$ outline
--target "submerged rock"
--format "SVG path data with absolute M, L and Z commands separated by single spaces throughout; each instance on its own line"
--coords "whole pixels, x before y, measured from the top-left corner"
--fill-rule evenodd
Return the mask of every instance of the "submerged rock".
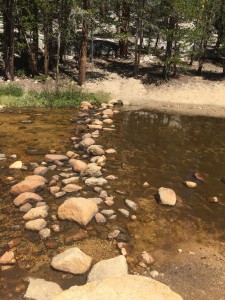
M 21 206 L 27 203 L 28 202 L 39 202 L 43 201 L 43 198 L 35 193 L 29 192 L 24 192 L 26 193 L 22 193 L 14 199 L 14 205 L 17 206 Z
M 171 206 L 175 206 L 176 202 L 177 201 L 175 192 L 171 189 L 162 187 L 158 190 L 159 199 L 161 204 Z
M 52 267 L 58 270 L 71 273 L 74 274 L 83 274 L 88 271 L 90 267 L 92 262 L 92 258 L 84 253 L 79 248 L 75 247 L 76 248 L 70 248 L 59 254 L 54 257 L 53 258 L 51 264 Z
M 43 176 L 44 175 L 48 172 L 49 168 L 44 166 L 40 166 L 34 169 L 34 173 L 35 175 L 39 175 Z
M 26 179 L 25 177 L 25 180 L 11 187 L 10 193 L 16 195 L 18 195 L 27 192 L 34 192 L 38 190 L 43 188 L 45 186 L 45 182 L 41 180 L 37 179 Z
M 8 251 L 4 253 L 0 258 L 0 265 L 13 264 L 16 262 L 14 256 L 14 252 L 12 251 Z
M 44 156 L 46 157 L 45 158 L 46 162 L 50 162 L 61 161 L 65 161 L 69 159 L 68 156 L 64 155 L 52 154 L 48 154 Z
M 87 166 L 88 165 L 84 162 L 80 160 L 72 159 L 69 161 L 69 162 L 75 172 L 80 172 L 84 170 Z

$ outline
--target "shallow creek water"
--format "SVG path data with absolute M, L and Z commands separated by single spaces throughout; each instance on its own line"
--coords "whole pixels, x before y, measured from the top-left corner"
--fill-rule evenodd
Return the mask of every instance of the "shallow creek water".
M 116 130 L 112 132 L 103 132 L 97 142 L 107 148 L 113 148 L 117 150 L 117 154 L 108 156 L 104 172 L 104 176 L 115 175 L 119 179 L 115 181 L 110 181 L 107 187 L 108 194 L 115 196 L 115 204 L 112 209 L 125 208 L 124 199 L 134 200 L 140 207 L 137 213 L 137 220 L 133 221 L 117 213 L 117 219 L 109 222 L 104 226 L 96 225 L 94 220 L 85 228 L 88 232 L 89 238 L 77 242 L 65 243 L 65 237 L 70 231 L 80 229 L 76 224 L 69 222 L 60 222 L 62 233 L 53 233 L 49 241 L 41 241 L 37 233 L 32 233 L 25 230 L 21 213 L 12 204 L 13 199 L 8 193 L 10 185 L 6 180 L 6 176 L 12 176 L 16 179 L 21 179 L 32 171 L 29 166 L 30 162 L 41 162 L 50 149 L 54 149 L 59 153 L 64 154 L 69 150 L 73 150 L 69 138 L 80 132 L 79 125 L 76 119 L 77 111 L 66 109 L 57 110 L 29 109 L 17 109 L 0 113 L 0 153 L 4 153 L 8 156 L 14 154 L 28 166 L 28 171 L 10 171 L 7 166 L 15 160 L 0 161 L 0 255 L 7 250 L 7 243 L 13 239 L 18 238 L 20 242 L 15 251 L 17 262 L 16 266 L 11 269 L 0 272 L 0 299 L 23 299 L 24 287 L 28 284 L 23 280 L 29 276 L 34 276 L 59 283 L 63 289 L 72 285 L 85 283 L 86 275 L 80 276 L 70 275 L 55 271 L 50 268 L 50 261 L 53 256 L 68 247 L 76 246 L 94 258 L 94 262 L 116 256 L 119 252 L 116 246 L 116 242 L 107 240 L 107 234 L 118 226 L 124 234 L 126 239 L 130 240 L 131 253 L 128 257 L 130 272 L 143 273 L 143 269 L 138 266 L 140 252 L 145 250 L 152 254 L 159 249 L 176 251 L 183 242 L 207 244 L 211 241 L 225 242 L 225 223 L 224 219 L 225 211 L 225 184 L 220 181 L 225 175 L 224 159 L 225 155 L 225 120 L 202 117 L 192 117 L 173 115 L 144 111 L 121 112 L 114 118 Z M 162 186 L 172 188 L 178 196 L 178 201 L 175 207 L 169 208 L 159 205 L 155 198 L 158 188 Z M 62 203 L 65 198 L 56 199 L 45 190 L 42 195 L 50 208 L 50 216 L 48 221 L 51 225 L 57 223 L 52 216 L 56 215 L 58 206 Z M 197 188 L 190 189 L 181 184 L 185 180 L 197 181 Z M 197 170 L 206 178 L 204 183 L 194 179 L 192 174 Z M 98 196 L 86 188 L 80 194 L 84 196 Z M 214 196 L 218 197 L 220 203 L 209 203 L 208 198 Z M 150 187 L 143 187 L 143 182 L 148 182 Z M 125 195 L 118 194 L 117 190 L 123 191 Z M 49 178 L 55 173 L 51 172 Z

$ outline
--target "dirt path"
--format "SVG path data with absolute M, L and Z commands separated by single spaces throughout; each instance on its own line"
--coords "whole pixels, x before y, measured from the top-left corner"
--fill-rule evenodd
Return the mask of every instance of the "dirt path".
M 181 78 L 172 80 L 159 86 L 142 84 L 140 80 L 122 77 L 115 73 L 108 73 L 103 80 L 97 80 L 87 83 L 85 89 L 90 92 L 103 91 L 109 93 L 113 99 L 122 100 L 127 104 L 125 108 L 132 109 L 154 109 L 162 111 L 178 112 L 182 114 L 197 115 L 203 115 L 219 117 L 225 117 L 225 81 L 215 81 L 205 80 L 200 77 L 181 76 Z

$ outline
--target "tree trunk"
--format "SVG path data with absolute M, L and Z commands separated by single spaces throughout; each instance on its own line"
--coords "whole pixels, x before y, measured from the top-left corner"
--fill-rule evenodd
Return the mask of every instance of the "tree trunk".
M 202 71 L 205 57 L 205 53 L 207 46 L 207 40 L 203 39 L 205 40 L 202 40 L 201 45 L 201 54 L 200 54 L 198 62 L 199 62 L 197 73 L 197 75 L 201 76 L 202 75 Z
M 48 76 L 49 70 L 49 27 L 48 20 L 47 16 L 45 16 L 44 25 L 45 23 L 44 30 L 44 75 L 47 76 Z
M 130 16 L 130 8 L 129 4 L 125 1 L 124 0 L 121 6 L 120 5 L 120 9 L 119 16 L 121 17 L 121 21 L 122 25 L 120 28 L 120 32 L 124 37 L 120 39 L 119 43 L 120 51 L 120 56 L 123 57 L 127 58 L 128 52 L 128 38 L 127 36 L 129 28 Z
M 87 54 L 88 36 L 88 17 L 86 13 L 90 8 L 90 0 L 83 0 L 83 8 L 85 12 L 84 16 L 83 17 L 82 36 L 82 39 L 80 53 L 79 72 L 78 83 L 80 86 L 84 85 L 86 81 L 86 70 Z
M 14 50 L 15 46 L 14 35 L 14 15 L 13 17 L 14 9 L 14 4 L 15 6 L 14 0 L 5 0 L 4 3 L 3 17 L 4 27 L 4 53 L 5 73 L 5 79 L 8 80 L 14 80 Z

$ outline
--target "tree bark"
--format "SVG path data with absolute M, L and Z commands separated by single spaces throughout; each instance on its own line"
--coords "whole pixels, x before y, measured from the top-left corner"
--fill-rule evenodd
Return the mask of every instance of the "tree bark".
M 8 80 L 14 80 L 14 50 L 15 46 L 14 35 L 14 15 L 13 17 L 14 12 L 15 4 L 14 0 L 5 0 L 4 3 L 3 17 L 4 29 L 4 53 L 5 73 L 5 79 Z
M 79 70 L 78 84 L 81 86 L 85 84 L 86 80 L 86 69 L 87 55 L 88 37 L 88 19 L 87 12 L 90 8 L 90 0 L 83 0 L 83 4 L 84 14 L 83 18 L 82 35 L 82 39 L 80 51 L 80 55 Z

